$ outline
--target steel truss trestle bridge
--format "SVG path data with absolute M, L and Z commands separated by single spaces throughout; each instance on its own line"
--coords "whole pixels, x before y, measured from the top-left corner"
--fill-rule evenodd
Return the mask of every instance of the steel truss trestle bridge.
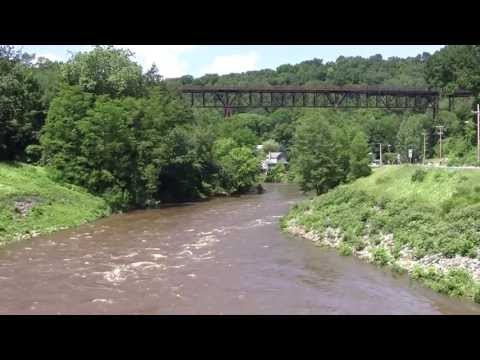
M 287 108 L 375 108 L 393 110 L 403 110 L 410 109 L 424 112 L 428 109 L 432 109 L 434 119 L 438 112 L 439 102 L 441 91 L 433 89 L 405 88 L 398 88 L 379 86 L 333 86 L 311 87 L 287 86 L 264 87 L 260 86 L 241 87 L 229 86 L 182 86 L 180 90 L 190 105 L 203 108 L 223 108 L 225 117 L 230 116 L 234 109 L 261 108 L 270 109 L 282 107 Z M 455 97 L 472 97 L 471 92 L 460 90 L 448 96 L 449 100 L 449 109 L 453 109 Z

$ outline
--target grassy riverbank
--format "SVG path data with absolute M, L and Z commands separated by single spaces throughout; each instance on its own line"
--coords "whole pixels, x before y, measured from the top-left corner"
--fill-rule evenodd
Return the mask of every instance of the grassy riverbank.
M 9 242 L 78 225 L 98 218 L 107 215 L 110 211 L 104 200 L 89 194 L 83 189 L 76 186 L 56 183 L 49 177 L 46 169 L 40 167 L 23 164 L 10 164 L 0 163 L 0 246 Z
M 452 296 L 465 297 L 480 303 L 480 170 L 424 169 L 407 166 L 386 166 L 375 170 L 372 175 L 349 184 L 340 186 L 325 194 L 299 204 L 282 220 L 282 227 L 286 230 L 314 241 L 319 245 L 326 245 L 337 247 L 342 255 L 354 255 L 382 266 L 388 266 L 397 272 L 408 272 L 412 278 L 420 281 L 435 290 Z

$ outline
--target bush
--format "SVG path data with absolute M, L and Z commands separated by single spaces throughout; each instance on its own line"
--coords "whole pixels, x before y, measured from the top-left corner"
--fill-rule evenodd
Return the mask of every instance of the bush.
M 392 180 L 390 176 L 384 176 L 380 177 L 379 176 L 376 180 L 375 178 L 375 184 L 379 185 L 381 184 L 390 182 Z
M 343 241 L 344 243 L 357 251 L 362 251 L 365 247 L 365 245 L 361 238 L 354 233 L 354 231 L 350 230 L 344 233 Z
M 440 239 L 438 244 L 442 254 L 443 255 L 448 258 L 452 258 L 458 255 L 465 256 L 469 256 L 475 252 L 475 244 L 471 241 L 465 238 L 459 237 L 460 233 L 458 236 L 452 237 L 448 235 Z
M 36 163 L 41 159 L 42 153 L 42 147 L 39 145 L 30 145 L 25 148 L 26 158 L 27 162 L 32 163 Z
M 429 287 L 436 291 L 450 296 L 459 297 L 469 296 L 473 299 L 478 298 L 476 287 L 472 277 L 465 270 L 459 269 L 453 269 L 445 273 L 439 272 L 433 268 L 431 268 L 424 270 L 419 267 L 415 267 L 412 273 L 412 279 L 419 280 Z
M 443 178 L 442 172 L 436 172 L 434 175 L 434 179 L 437 183 L 438 182 Z
M 383 266 L 387 265 L 391 262 L 391 258 L 386 249 L 381 247 L 373 250 L 373 262 L 381 266 Z
M 397 274 L 401 275 L 407 272 L 406 271 L 406 270 L 397 264 L 398 263 L 393 263 L 391 267 L 392 272 L 393 272 Z
M 376 206 L 381 209 L 384 210 L 390 201 L 389 199 L 384 196 L 380 196 L 376 201 Z
M 284 165 L 283 164 L 279 164 L 272 169 L 268 170 L 265 177 L 265 182 L 270 183 L 276 183 L 287 182 L 288 180 L 288 174 Z
M 474 302 L 480 304 L 480 288 L 477 288 L 474 294 Z
M 340 246 L 339 251 L 340 255 L 344 256 L 348 256 L 352 255 L 352 249 L 349 245 L 342 243 Z
M 426 171 L 421 169 L 417 169 L 412 176 L 411 179 L 412 182 L 423 182 L 427 173 L 426 172 Z

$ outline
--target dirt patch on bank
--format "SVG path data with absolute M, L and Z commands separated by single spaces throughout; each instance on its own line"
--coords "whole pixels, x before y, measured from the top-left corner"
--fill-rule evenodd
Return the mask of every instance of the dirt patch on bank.
M 41 202 L 41 199 L 37 197 L 25 197 L 20 199 L 16 199 L 14 202 L 14 212 L 18 214 L 23 217 L 26 217 L 30 212 L 37 204 Z

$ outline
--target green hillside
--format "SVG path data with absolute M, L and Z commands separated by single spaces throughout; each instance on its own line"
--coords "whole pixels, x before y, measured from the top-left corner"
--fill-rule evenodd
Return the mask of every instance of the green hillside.
M 104 200 L 89 194 L 84 190 L 76 186 L 56 183 L 48 175 L 47 170 L 41 167 L 22 164 L 10 164 L 0 163 L 0 246 L 8 242 L 41 233 L 47 233 L 62 228 L 75 226 L 109 214 L 109 209 Z

